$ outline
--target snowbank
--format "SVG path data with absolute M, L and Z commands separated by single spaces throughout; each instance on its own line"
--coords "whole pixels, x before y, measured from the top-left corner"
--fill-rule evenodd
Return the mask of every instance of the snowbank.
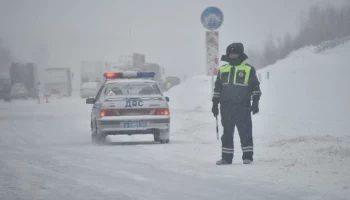
M 211 77 L 203 75 L 198 75 L 200 76 L 195 76 L 189 79 L 181 84 L 174 87 L 170 90 L 165 93 L 170 99 L 169 105 L 172 110 L 195 111 L 201 111 L 205 110 L 206 111 L 210 110 L 212 105 L 211 102 Z
M 350 119 L 349 115 L 350 111 L 349 101 L 350 97 L 350 82 L 349 75 L 350 69 L 349 62 L 350 41 L 335 48 L 319 53 L 314 53 L 311 47 L 295 52 L 285 59 L 273 65 L 258 71 L 261 77 L 261 85 L 262 93 L 260 113 L 255 119 L 255 136 L 258 150 L 262 160 L 268 160 L 278 167 L 275 172 L 275 176 L 287 180 L 286 173 L 290 175 L 289 182 L 303 182 L 312 187 L 319 189 L 320 193 L 334 192 L 343 197 L 350 195 L 350 173 L 347 168 L 350 164 Z M 267 80 L 267 72 L 271 76 Z
M 350 195 L 350 173 L 348 169 L 350 162 L 350 120 L 349 116 L 350 82 L 349 76 L 350 68 L 350 42 L 320 53 L 314 53 L 314 47 L 307 47 L 293 53 L 285 59 L 280 61 L 273 65 L 258 71 L 261 77 L 262 97 L 260 103 L 260 114 L 253 116 L 255 151 L 255 165 L 248 174 L 251 179 L 271 181 L 277 184 L 290 185 L 297 187 L 314 190 L 321 194 L 336 194 L 343 198 Z M 211 77 L 197 76 L 170 90 L 167 94 L 171 100 L 171 109 L 189 111 L 176 126 L 177 130 L 171 134 L 175 139 L 183 141 L 192 139 L 200 143 L 204 143 L 210 145 L 200 151 L 205 152 L 203 158 L 196 154 L 196 158 L 207 162 L 208 158 L 212 159 L 213 164 L 220 152 L 220 141 L 215 141 L 214 121 L 210 112 L 211 104 Z M 236 165 L 235 170 L 228 168 L 224 177 L 243 178 L 247 176 L 247 168 L 240 168 Z M 238 135 L 235 131 L 235 162 L 241 163 L 240 157 L 241 153 Z M 191 112 L 197 108 L 203 109 L 205 113 Z M 268 71 L 271 78 L 266 77 Z M 224 175 L 220 172 L 218 176 Z
M 273 116 L 273 120 L 266 121 L 264 129 L 268 129 L 274 133 L 276 130 L 270 130 L 271 124 L 280 123 L 284 130 L 292 130 L 293 135 L 318 135 L 324 133 L 334 136 L 341 136 L 348 135 L 350 116 L 349 118 L 350 108 L 348 104 L 350 97 L 350 81 L 349 77 L 350 69 L 350 58 L 348 53 L 350 50 L 350 42 L 333 49 L 320 53 L 313 53 L 312 48 L 307 48 L 303 50 L 295 52 L 286 59 L 257 72 L 262 76 L 261 85 L 263 94 L 261 102 L 261 113 L 265 118 Z M 267 80 L 266 74 L 268 71 L 271 79 Z M 285 134 L 291 134 L 290 132 Z

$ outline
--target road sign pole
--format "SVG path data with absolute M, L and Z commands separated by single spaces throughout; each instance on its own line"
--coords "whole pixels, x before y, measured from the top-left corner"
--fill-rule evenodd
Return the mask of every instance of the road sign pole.
M 129 54 L 131 57 L 131 27 L 129 27 L 129 40 L 128 49 L 129 47 L 128 51 L 129 49 Z M 131 58 L 129 61 L 129 67 L 132 67 Z
M 218 31 L 207 31 L 206 34 L 206 72 L 209 77 L 210 75 L 212 80 L 211 85 L 211 94 L 213 97 L 213 89 L 215 72 L 216 72 L 218 68 L 219 46 L 219 35 Z
M 211 80 L 211 97 L 215 96 L 214 95 L 214 73 L 212 73 Z
M 214 91 L 214 72 L 218 72 L 219 58 L 219 32 L 214 30 L 216 30 L 222 25 L 224 17 L 222 12 L 219 8 L 215 7 L 208 7 L 202 12 L 201 17 L 201 22 L 204 27 L 208 30 L 210 30 L 206 32 L 206 71 L 207 75 L 211 75 L 211 92 L 212 98 Z

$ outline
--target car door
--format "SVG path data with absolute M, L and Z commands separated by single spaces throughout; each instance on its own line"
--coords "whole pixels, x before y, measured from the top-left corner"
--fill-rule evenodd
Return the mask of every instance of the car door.
M 94 102 L 91 114 L 91 123 L 92 129 L 93 131 L 97 131 L 98 127 L 97 119 L 99 118 L 99 111 L 101 107 L 102 102 L 101 101 L 101 97 L 105 88 L 105 87 L 104 83 L 100 88 L 95 98 L 95 104 Z

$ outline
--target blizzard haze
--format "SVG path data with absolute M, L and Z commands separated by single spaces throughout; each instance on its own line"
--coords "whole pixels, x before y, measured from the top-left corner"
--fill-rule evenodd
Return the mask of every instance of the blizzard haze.
M 0 0 L 0 200 L 24 199 L 69 200 L 93 199 L 114 200 L 198 200 L 228 199 L 251 200 L 349 200 L 350 194 L 350 105 L 350 67 L 350 1 L 322 0 L 101 0 Z M 200 21 L 201 12 L 208 6 L 217 6 L 224 12 L 224 22 L 220 30 L 220 54 L 224 53 L 227 45 L 233 42 L 244 42 L 249 58 L 248 63 L 255 66 L 262 94 L 259 104 L 259 113 L 252 116 L 253 128 L 253 146 L 241 146 L 237 127 L 234 132 L 234 149 L 222 147 L 223 128 L 221 124 L 221 112 L 216 120 L 212 113 L 213 81 L 216 77 L 205 75 L 206 63 L 205 31 Z M 118 62 L 120 56 L 134 53 L 146 54 L 146 62 L 159 63 L 165 70 L 165 77 L 160 71 L 149 88 L 142 78 L 123 80 L 114 80 L 105 98 L 99 98 L 97 94 L 102 85 L 105 62 Z M 219 166 L 215 164 L 228 149 L 234 152 L 233 165 Z M 251 165 L 243 164 L 242 153 L 254 148 L 254 160 Z M 138 82 L 138 86 L 132 95 L 127 96 L 132 82 Z M 43 84 L 38 82 L 35 71 L 35 64 L 46 79 L 39 77 Z M 80 72 L 81 61 L 93 61 L 84 63 L 86 67 Z M 67 66 L 75 73 L 73 78 Z M 323 5 L 322 9 L 312 5 Z M 128 83 L 125 88 L 120 82 Z M 9 67 L 10 73 L 4 74 Z
M 63 66 L 71 67 L 73 71 L 78 72 L 80 60 L 97 60 L 118 61 L 119 55 L 127 55 L 134 52 L 145 53 L 147 61 L 157 62 L 166 68 L 168 74 L 179 76 L 205 73 L 205 30 L 200 22 L 200 14 L 208 6 L 216 6 L 223 10 L 224 16 L 224 22 L 220 30 L 220 51 L 224 52 L 227 45 L 232 42 L 237 41 L 243 42 L 247 48 L 260 48 L 268 34 L 281 35 L 288 31 L 293 33 L 297 29 L 300 19 L 300 12 L 306 11 L 311 4 L 318 3 L 333 2 L 324 0 L 296 0 L 292 1 L 268 0 L 264 1 L 254 0 L 241 1 L 235 0 L 193 0 L 189 1 L 181 0 L 174 1 L 152 0 L 47 0 L 0 0 L 0 35 L 12 51 L 17 60 L 36 62 L 42 68 Z

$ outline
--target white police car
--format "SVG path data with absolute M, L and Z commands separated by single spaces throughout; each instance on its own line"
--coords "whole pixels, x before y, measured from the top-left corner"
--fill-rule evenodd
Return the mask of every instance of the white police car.
M 91 115 L 91 120 L 92 142 L 101 142 L 105 141 L 107 135 L 123 135 L 146 134 L 154 134 L 154 140 L 163 143 L 169 143 L 170 121 L 170 115 L 168 103 L 170 98 L 164 96 L 156 82 L 152 80 L 155 74 L 154 72 L 122 72 L 118 73 L 113 72 L 104 74 L 106 80 L 102 85 L 95 98 L 90 98 L 86 99 L 86 104 L 93 104 Z

